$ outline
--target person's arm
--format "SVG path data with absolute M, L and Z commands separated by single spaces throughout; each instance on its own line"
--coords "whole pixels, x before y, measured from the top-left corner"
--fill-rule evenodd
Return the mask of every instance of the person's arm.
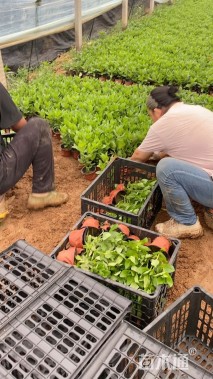
M 12 99 L 10 95 L 4 86 L 0 83 L 0 112 L 1 116 L 0 121 L 0 129 L 11 129 L 17 132 L 24 126 L 27 122 L 20 111 L 15 104 Z
M 153 154 L 153 152 L 146 152 L 138 148 L 134 151 L 134 152 L 132 156 L 130 158 L 131 160 L 139 162 L 146 162 Z
M 18 132 L 23 126 L 27 124 L 27 122 L 25 118 L 23 116 L 18 122 L 11 126 L 11 128 L 14 132 Z

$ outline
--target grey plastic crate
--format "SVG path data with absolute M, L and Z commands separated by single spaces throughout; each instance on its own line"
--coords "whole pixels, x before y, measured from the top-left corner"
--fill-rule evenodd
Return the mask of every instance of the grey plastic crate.
M 110 279 L 104 278 L 98 275 L 82 269 L 78 269 L 79 271 L 84 273 L 108 287 L 112 290 L 129 299 L 132 303 L 131 311 L 127 316 L 127 320 L 134 325 L 142 329 L 154 319 L 163 310 L 165 303 L 168 289 L 168 285 L 160 285 L 153 294 L 149 294 L 144 291 L 134 289 L 131 287 Z M 85 218 L 91 216 L 96 219 L 101 223 L 107 220 L 112 225 L 121 223 L 120 221 L 109 218 L 103 215 L 99 215 L 91 212 L 87 212 L 82 216 L 74 226 L 73 229 L 80 229 Z M 147 237 L 152 240 L 158 236 L 158 233 L 133 225 L 128 224 L 121 222 L 125 225 L 130 229 L 131 233 L 136 235 L 141 239 Z M 169 257 L 169 262 L 176 268 L 177 255 L 181 244 L 180 240 L 171 238 L 172 243 L 168 253 Z M 70 231 L 67 234 L 52 252 L 51 255 L 55 259 L 60 251 L 69 247 L 69 237 Z M 174 273 L 173 278 L 174 280 Z
M 78 272 L 73 268 L 69 268 L 68 272 L 59 278 L 34 301 L 30 303 L 28 307 L 11 319 L 6 327 L 0 329 L 0 367 L 7 371 L 7 379 L 41 379 L 46 378 L 50 379 L 75 378 L 79 375 L 100 347 L 120 324 L 130 306 L 131 302 L 83 274 Z
M 197 365 L 189 361 L 187 355 L 180 355 L 161 343 L 128 323 L 124 322 L 120 326 L 107 342 L 99 351 L 97 355 L 91 360 L 86 371 L 81 374 L 80 379 L 168 379 L 209 379 L 213 377 Z
M 204 368 L 211 373 L 211 377 L 213 378 L 213 295 L 208 294 L 205 290 L 197 286 L 190 289 L 166 309 L 166 310 L 143 330 L 155 338 L 176 351 L 189 354 L 189 358 Z
M 53 260 L 48 256 L 39 251 L 34 247 L 30 245 L 24 240 L 18 240 L 12 245 L 0 254 L 0 326 L 8 322 L 8 319 L 25 306 L 30 301 L 34 298 L 39 295 L 39 293 L 59 277 L 67 268 L 61 266 L 59 262 Z

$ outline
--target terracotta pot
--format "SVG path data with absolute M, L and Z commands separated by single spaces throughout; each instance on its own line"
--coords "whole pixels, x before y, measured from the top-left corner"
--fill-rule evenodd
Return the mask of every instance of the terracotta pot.
M 125 191 L 117 190 L 117 192 L 114 197 L 113 200 L 113 204 L 117 205 L 115 204 L 117 204 L 122 200 L 123 200 L 126 193 Z
M 168 254 L 170 246 L 171 246 L 171 241 L 166 238 L 167 237 L 161 236 L 157 236 L 152 242 L 147 244 L 151 249 L 152 251 L 156 251 L 161 249 L 167 254 Z
M 134 235 L 129 235 L 128 238 L 128 240 L 140 240 L 140 238 L 138 236 Z
M 102 231 L 101 229 L 97 229 L 96 227 L 86 227 L 85 229 L 85 233 L 83 235 L 83 244 L 86 244 L 87 238 L 89 236 L 91 236 L 96 237 L 100 235 Z
M 58 139 L 59 141 L 61 137 L 61 135 L 59 131 L 53 132 L 55 131 L 52 131 L 52 135 L 53 137 Z
M 122 233 L 128 237 L 129 237 L 130 233 L 130 232 L 129 228 L 125 225 L 121 224 L 118 224 L 118 228 Z
M 74 265 L 75 256 L 82 253 L 83 251 L 83 249 L 81 248 L 71 247 L 66 250 L 63 250 L 59 252 L 57 256 L 57 260 L 60 261 L 67 263 L 71 265 Z
M 76 248 L 74 247 L 70 247 L 69 249 L 60 251 L 57 256 L 57 260 L 60 261 L 67 263 L 71 265 L 74 265 L 75 252 Z
M 70 149 L 66 148 L 62 145 L 61 146 L 61 155 L 65 157 L 71 157 L 71 153 Z
M 92 170 L 88 172 L 87 173 L 84 166 L 81 170 L 81 173 L 84 175 L 85 179 L 90 180 L 88 181 L 93 181 L 97 176 L 96 172 L 96 168 L 95 168 Z
M 106 196 L 102 199 L 102 203 L 108 205 L 112 205 L 113 201 L 113 198 L 110 196 Z
M 124 83 L 123 82 L 123 80 L 118 78 L 114 79 L 114 82 L 120 84 Z
M 99 77 L 99 80 L 102 81 L 106 81 L 108 79 L 106 77 L 102 75 L 102 76 Z
M 130 86 L 133 85 L 133 82 L 128 80 L 126 80 L 125 82 L 124 80 L 124 85 L 126 86 Z
M 88 217 L 83 221 L 82 226 L 83 227 L 93 227 L 99 229 L 100 227 L 99 221 L 97 220 L 93 217 Z
M 122 184 L 118 184 L 116 188 L 110 192 L 109 196 L 105 196 L 102 201 L 104 204 L 109 205 L 116 204 L 124 197 L 125 193 L 125 186 Z
M 111 225 L 107 220 L 106 220 L 101 227 L 102 230 L 107 231 L 110 229 Z
M 71 151 L 71 156 L 76 160 L 78 160 L 80 155 L 79 151 L 76 149 L 72 148 Z
M 78 248 L 83 248 L 84 241 L 84 237 L 85 229 L 87 228 L 80 228 L 82 229 L 78 229 L 71 231 L 71 232 L 69 236 L 69 241 L 70 245 L 75 247 Z

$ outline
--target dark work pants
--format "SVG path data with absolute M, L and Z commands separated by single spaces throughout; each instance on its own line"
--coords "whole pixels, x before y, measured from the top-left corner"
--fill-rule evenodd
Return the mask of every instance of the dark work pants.
M 22 129 L 20 129 L 11 142 L 3 151 L 0 155 L 0 194 L 4 194 L 20 180 L 31 164 L 33 167 L 33 174 L 32 193 L 42 193 L 54 190 L 54 164 L 51 138 L 49 126 L 47 122 L 39 118 L 31 118 L 28 122 Z

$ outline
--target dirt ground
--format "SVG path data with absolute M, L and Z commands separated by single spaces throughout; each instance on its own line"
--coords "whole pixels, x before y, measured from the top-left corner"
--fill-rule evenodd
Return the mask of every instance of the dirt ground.
M 90 183 L 84 179 L 80 171 L 78 162 L 72 158 L 66 158 L 60 155 L 60 143 L 57 139 L 53 138 L 55 162 L 56 186 L 59 191 L 69 192 L 69 200 L 67 204 L 57 208 L 49 208 L 39 211 L 31 211 L 26 208 L 27 199 L 31 189 L 31 183 L 32 173 L 31 168 L 13 189 L 8 192 L 8 198 L 10 214 L 3 224 L 0 225 L 0 252 L 7 248 L 19 239 L 24 239 L 29 243 L 46 254 L 50 254 L 53 249 L 60 241 L 79 218 L 81 214 L 80 203 L 80 196 Z M 192 240 L 187 239 L 183 240 L 178 255 L 176 270 L 175 283 L 173 287 L 169 292 L 167 305 L 176 299 L 188 289 L 195 285 L 202 286 L 204 289 L 213 294 L 213 282 L 212 278 L 213 268 L 213 232 L 206 227 L 203 218 L 203 210 L 198 205 L 196 209 L 204 229 L 204 236 L 198 239 Z M 156 222 L 168 220 L 168 216 L 165 210 L 161 210 L 157 218 Z

